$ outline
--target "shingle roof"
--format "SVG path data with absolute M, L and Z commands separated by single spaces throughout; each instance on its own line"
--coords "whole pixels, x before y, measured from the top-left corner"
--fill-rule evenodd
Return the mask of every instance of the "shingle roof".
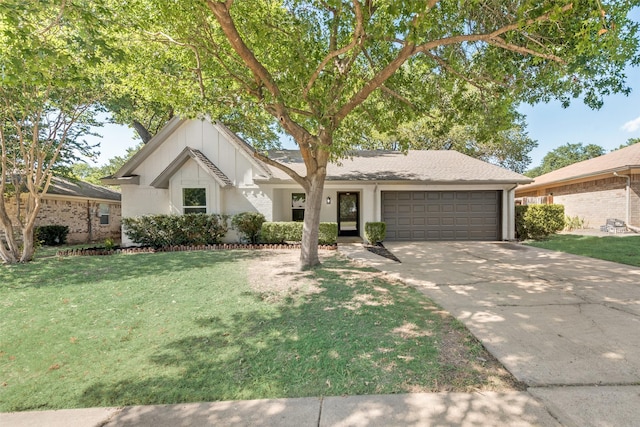
M 186 146 L 181 153 L 151 182 L 151 186 L 158 188 L 168 188 L 170 178 L 185 164 L 187 160 L 192 159 L 204 170 L 217 181 L 220 186 L 224 188 L 225 187 L 233 186 L 233 182 L 212 162 L 200 151 Z
M 524 186 L 518 188 L 518 191 L 524 191 L 528 189 L 559 182 L 569 181 L 570 180 L 620 171 L 632 168 L 640 168 L 640 143 L 632 145 L 595 158 L 576 163 L 534 178 L 534 183 Z
M 82 181 L 73 181 L 63 178 L 57 177 L 53 177 L 49 188 L 47 194 L 53 195 L 77 197 L 120 201 L 122 197 L 120 193 L 111 189 Z
M 406 153 L 394 151 L 360 151 L 354 152 L 352 157 L 327 165 L 327 181 L 351 180 L 368 181 L 410 181 L 444 183 L 529 183 L 531 179 L 522 175 L 471 157 L 455 151 L 445 150 L 410 150 Z M 295 150 L 279 150 L 269 152 L 269 157 L 284 164 L 303 176 L 307 173 L 299 151 Z M 275 179 L 290 180 L 289 176 L 275 167 L 269 166 Z

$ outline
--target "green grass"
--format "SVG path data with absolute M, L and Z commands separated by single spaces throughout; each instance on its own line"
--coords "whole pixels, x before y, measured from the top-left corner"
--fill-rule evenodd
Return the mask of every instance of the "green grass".
M 28 265 L 0 266 L 0 411 L 9 411 L 264 398 L 393 393 L 428 389 L 451 376 L 451 366 L 440 363 L 438 343 L 452 319 L 411 287 L 383 280 L 366 268 L 356 267 L 338 256 L 329 257 L 321 268 L 308 272 L 320 283 L 318 292 L 299 291 L 276 298 L 252 290 L 247 278 L 247 265 L 259 254 L 239 251 L 216 251 L 61 258 L 40 257 Z
M 640 236 L 632 236 L 618 237 L 610 236 L 604 237 L 575 235 L 567 234 L 551 235 L 548 240 L 538 241 L 527 241 L 526 244 L 531 246 L 595 258 L 640 267 Z

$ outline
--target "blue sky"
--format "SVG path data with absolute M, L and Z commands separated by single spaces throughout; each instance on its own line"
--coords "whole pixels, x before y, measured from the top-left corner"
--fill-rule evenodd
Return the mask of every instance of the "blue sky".
M 532 160 L 529 168 L 537 166 L 548 152 L 567 143 L 597 144 L 609 151 L 618 147 L 629 139 L 640 137 L 640 68 L 627 68 L 627 81 L 632 90 L 630 95 L 615 95 L 606 97 L 602 109 L 592 110 L 583 103 L 581 99 L 575 99 L 568 108 L 563 108 L 557 101 L 546 104 L 524 105 L 519 108 L 520 112 L 526 116 L 527 130 L 530 137 L 538 142 L 538 147 L 530 153 Z M 124 155 L 127 148 L 137 145 L 133 130 L 124 126 L 106 125 L 96 131 L 104 137 L 100 139 L 89 138 L 93 142 L 100 142 L 100 154 L 97 164 L 105 164 L 109 158 Z M 295 148 L 293 145 L 285 148 Z
M 632 90 L 630 95 L 615 95 L 606 97 L 602 108 L 598 110 L 592 110 L 583 103 L 581 99 L 573 100 L 572 104 L 566 109 L 561 107 L 560 103 L 554 102 L 548 104 L 524 105 L 519 108 L 520 112 L 526 116 L 527 130 L 531 138 L 538 141 L 538 147 L 531 152 L 532 162 L 530 167 L 537 166 L 546 153 L 562 145 L 569 143 L 597 144 L 609 151 L 618 147 L 630 138 L 640 138 L 640 68 L 627 68 L 627 81 Z

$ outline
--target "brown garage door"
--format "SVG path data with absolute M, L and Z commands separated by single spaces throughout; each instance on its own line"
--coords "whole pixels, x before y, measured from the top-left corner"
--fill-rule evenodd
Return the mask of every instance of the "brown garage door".
M 382 193 L 382 219 L 387 225 L 386 239 L 395 241 L 412 240 L 500 240 L 500 219 L 501 191 L 436 191 L 430 192 L 402 191 L 386 192 Z

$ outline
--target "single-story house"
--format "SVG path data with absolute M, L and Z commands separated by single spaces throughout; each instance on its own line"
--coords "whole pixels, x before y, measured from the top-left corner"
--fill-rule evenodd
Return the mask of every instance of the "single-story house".
M 340 236 L 364 236 L 364 224 L 371 221 L 387 222 L 387 240 L 508 240 L 514 238 L 514 191 L 518 184 L 532 182 L 527 177 L 453 151 L 410 151 L 406 153 L 383 151 L 357 151 L 350 157 L 328 167 L 320 221 L 338 223 Z M 174 118 L 114 175 L 103 179 L 104 183 L 121 185 L 123 218 L 150 214 L 179 214 L 193 212 L 234 214 L 246 211 L 262 212 L 268 221 L 298 221 L 304 218 L 305 194 L 299 185 L 281 170 L 263 163 L 254 156 L 254 149 L 222 124 L 201 120 L 188 120 Z M 299 151 L 293 150 L 270 151 L 268 156 L 303 174 L 305 170 Z M 123 244 L 130 243 L 123 234 Z
M 589 160 L 579 162 L 534 178 L 535 182 L 516 188 L 516 198 L 522 198 L 523 203 L 529 203 L 546 198 L 554 203 L 564 205 L 566 216 L 584 218 L 586 228 L 596 228 L 606 224 L 607 219 L 613 218 L 625 221 L 627 225 L 635 228 L 640 226 L 640 143 L 638 143 Z
M 48 225 L 62 225 L 70 227 L 67 242 L 72 244 L 104 241 L 107 237 L 119 241 L 121 234 L 121 198 L 120 193 L 108 188 L 81 181 L 73 181 L 59 177 L 54 177 L 47 192 L 42 198 L 41 208 L 36 218 L 36 227 Z M 9 198 L 6 205 L 10 216 L 14 219 L 17 212 L 17 207 L 14 198 Z M 27 196 L 23 196 L 23 207 Z

